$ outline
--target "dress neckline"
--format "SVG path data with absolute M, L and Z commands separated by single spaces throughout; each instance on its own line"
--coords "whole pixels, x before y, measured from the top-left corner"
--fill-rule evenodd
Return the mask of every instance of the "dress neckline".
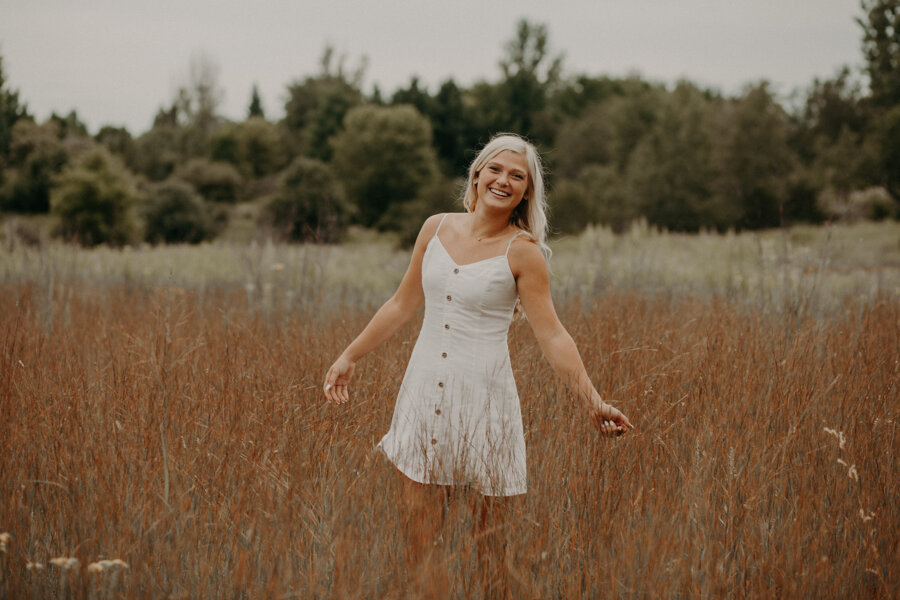
M 435 234 L 432 239 L 437 241 L 444 253 L 456 267 L 465 267 L 472 266 L 502 258 L 507 258 L 507 253 L 501 254 L 476 261 L 462 264 L 457 262 L 449 252 L 437 234 Z

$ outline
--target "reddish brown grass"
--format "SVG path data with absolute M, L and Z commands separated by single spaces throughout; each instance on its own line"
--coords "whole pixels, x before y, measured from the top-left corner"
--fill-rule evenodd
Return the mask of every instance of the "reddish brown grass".
M 0 558 L 0 597 L 406 597 L 412 578 L 405 572 L 395 472 L 370 458 L 372 449 L 389 424 L 395 396 L 415 332 L 412 325 L 359 365 L 349 405 L 325 405 L 319 390 L 323 370 L 367 320 L 369 311 L 331 307 L 326 311 L 260 313 L 246 308 L 246 294 L 58 286 L 50 290 L 22 284 L 0 288 L 0 449 L 0 529 L 12 536 Z M 525 322 L 514 324 L 511 345 L 529 446 L 529 493 L 515 506 L 505 529 L 516 596 L 548 598 L 605 597 L 897 597 L 900 593 L 898 415 L 900 391 L 900 302 L 894 298 L 845 305 L 842 313 L 815 321 L 748 311 L 731 302 L 615 293 L 587 304 L 571 302 L 560 310 L 598 387 L 627 413 L 638 429 L 617 441 L 599 439 L 544 361 Z M 478 597 L 481 590 L 471 542 L 471 517 L 461 510 L 446 521 L 438 569 L 447 574 L 446 597 Z M 131 565 L 115 582 L 87 570 L 88 563 L 117 557 Z M 78 570 L 26 569 L 26 564 L 61 556 L 78 557 Z

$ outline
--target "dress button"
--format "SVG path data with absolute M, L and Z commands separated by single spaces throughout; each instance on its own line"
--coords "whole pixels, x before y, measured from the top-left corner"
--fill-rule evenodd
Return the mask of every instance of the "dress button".
M 438 386 L 439 388 L 443 388 L 444 387 L 444 383 L 442 382 L 438 382 Z
M 442 358 L 446 358 L 448 353 L 444 352 L 441 354 Z
M 441 414 L 441 410 L 438 408 L 439 409 L 435 409 L 435 413 L 436 415 L 440 415 Z
M 452 301 L 452 297 L 451 295 L 447 295 L 446 297 L 447 301 Z
M 459 268 L 454 268 L 453 272 L 454 274 L 458 274 L 459 272 Z
M 445 323 L 444 328 L 448 330 L 450 329 L 450 325 Z
M 437 444 L 437 440 L 434 438 L 431 439 L 431 444 L 433 445 Z

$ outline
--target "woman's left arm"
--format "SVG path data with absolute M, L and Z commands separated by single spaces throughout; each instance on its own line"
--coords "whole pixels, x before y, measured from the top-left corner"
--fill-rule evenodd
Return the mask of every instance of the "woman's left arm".
M 594 426 L 607 435 L 620 435 L 633 428 L 627 417 L 613 406 L 603 401 L 591 382 L 574 341 L 560 321 L 553 305 L 550 293 L 549 274 L 544 257 L 535 243 L 523 240 L 513 243 L 509 253 L 510 268 L 516 280 L 521 304 L 543 353 L 554 369 L 585 407 Z

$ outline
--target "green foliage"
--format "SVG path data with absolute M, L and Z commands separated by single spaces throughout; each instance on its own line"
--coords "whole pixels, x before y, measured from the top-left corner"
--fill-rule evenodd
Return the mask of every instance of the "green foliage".
M 432 112 L 429 116 L 432 124 L 433 132 L 433 143 L 446 174 L 457 175 L 465 172 L 472 157 L 467 153 L 473 150 L 475 143 L 471 139 L 471 117 L 464 101 L 463 93 L 451 78 L 442 84 L 432 103 Z
M 203 158 L 194 158 L 177 168 L 173 176 L 189 184 L 207 201 L 232 204 L 238 201 L 243 184 L 243 180 L 240 174 L 234 166 L 227 163 L 210 161 Z
M 103 126 L 94 138 L 99 143 L 105 147 L 112 153 L 118 156 L 128 165 L 134 164 L 136 160 L 136 145 L 134 140 L 128 130 L 123 127 Z
M 900 103 L 878 118 L 873 129 L 872 137 L 877 149 L 878 163 L 881 183 L 887 188 L 896 201 L 900 202 Z
M 189 77 L 169 106 L 159 109 L 151 129 L 134 140 L 126 130 L 104 126 L 94 139 L 154 183 L 177 175 L 209 201 L 232 203 L 283 194 L 278 173 L 298 155 L 327 162 L 341 182 L 360 224 L 399 232 L 406 242 L 416 233 L 422 218 L 447 206 L 449 178 L 463 174 L 478 147 L 499 131 L 513 131 L 529 137 L 542 151 L 552 188 L 553 228 L 564 233 L 574 233 L 589 223 L 601 223 L 623 232 L 632 220 L 676 230 L 759 228 L 836 218 L 895 216 L 898 210 L 883 206 L 883 190 L 900 201 L 900 20 L 899 0 L 862 0 L 862 42 L 871 93 L 848 67 L 828 79 L 814 81 L 789 116 L 764 81 L 730 97 L 683 82 L 672 88 L 634 76 L 623 78 L 582 74 L 562 79 L 562 56 L 552 53 L 547 26 L 521 19 L 502 48 L 499 78 L 462 88 L 449 78 L 434 95 L 413 76 L 405 86 L 384 97 L 376 85 L 368 99 L 361 92 L 365 62 L 350 70 L 330 46 L 325 48 L 318 73 L 288 85 L 284 119 L 276 125 L 265 120 L 258 88 L 253 85 L 246 122 L 224 124 L 216 112 L 222 98 L 215 61 L 203 55 L 192 57 Z M 54 174 L 91 144 L 75 111 L 39 127 L 29 121 L 24 107 L 5 81 L 0 56 L 0 211 L 47 212 Z M 255 213 L 244 221 L 256 223 Z
M 632 84 L 639 81 L 635 78 L 624 80 L 612 78 L 604 76 L 594 77 L 582 74 L 574 77 L 564 85 L 557 86 L 549 100 L 553 112 L 559 119 L 579 117 L 587 110 L 615 96 L 627 95 L 628 88 L 633 86 Z M 640 82 L 644 87 L 649 84 Z
M 719 175 L 715 184 L 720 203 L 737 207 L 739 216 L 736 223 L 740 227 L 755 228 L 774 227 L 781 224 L 782 206 L 786 199 L 786 179 L 794 167 L 788 141 L 790 131 L 788 116 L 773 98 L 766 81 L 748 88 L 742 97 L 730 101 L 724 106 L 719 123 L 716 128 L 717 134 L 713 155 Z
M 845 193 L 829 188 L 823 191 L 818 198 L 818 207 L 831 221 L 852 222 L 862 220 L 883 220 L 889 218 L 896 218 L 898 214 L 897 206 L 885 188 L 879 187 L 872 187 Z
M 62 139 L 74 137 L 89 137 L 87 127 L 78 117 L 76 111 L 72 110 L 67 116 L 58 116 L 55 112 L 51 114 L 49 121 L 54 124 L 58 132 L 58 136 Z
M 278 127 L 261 117 L 252 117 L 241 123 L 231 123 L 224 126 L 217 131 L 211 142 L 211 156 L 214 161 L 221 161 L 233 164 L 246 178 L 259 178 L 276 172 L 284 165 L 284 150 Z
M 7 211 L 25 213 L 46 213 L 50 207 L 50 195 L 53 185 L 53 179 L 62 169 L 68 159 L 65 147 L 60 138 L 57 124 L 51 121 L 39 126 L 30 119 L 19 119 L 12 128 L 10 145 L 7 159 L 8 169 L 4 169 L 4 179 L 0 195 L 0 209 Z
M 858 24 L 863 28 L 863 50 L 872 98 L 877 106 L 888 108 L 900 105 L 900 0 L 862 0 L 862 7 L 865 13 L 865 19 L 857 19 Z
M 392 229 L 400 234 L 400 244 L 409 248 L 414 244 L 423 223 L 431 215 L 447 212 L 459 211 L 462 207 L 461 198 L 465 183 L 464 179 L 452 179 L 438 176 L 434 178 L 421 189 L 415 199 L 409 202 L 391 204 L 383 218 L 385 222 L 392 224 Z
M 419 80 L 417 76 L 411 77 L 409 87 L 405 89 L 398 89 L 393 95 L 391 101 L 391 105 L 399 105 L 404 104 L 411 105 L 423 115 L 428 116 L 433 113 L 433 105 L 434 101 L 427 91 L 419 88 Z
M 824 218 L 818 196 L 823 193 L 846 195 L 851 191 L 871 185 L 873 181 L 872 148 L 865 143 L 865 132 L 871 117 L 862 100 L 859 84 L 852 79 L 849 69 L 844 68 L 832 79 L 821 81 L 816 79 L 808 92 L 802 111 L 796 118 L 796 127 L 790 144 L 800 164 L 790 176 L 784 215 L 788 222 L 802 221 L 815 222 Z
M 248 110 L 248 118 L 265 118 L 264 111 L 262 107 L 262 102 L 256 85 L 254 85 L 252 89 L 251 100 Z
M 562 66 L 562 55 L 550 56 L 548 31 L 546 25 L 533 23 L 523 19 L 517 23 L 514 37 L 505 44 L 503 57 L 499 63 L 504 77 L 492 94 L 481 96 L 484 100 L 498 102 L 495 110 L 490 112 L 492 119 L 489 128 L 493 132 L 510 131 L 525 135 L 537 143 L 550 143 L 555 133 L 552 119 L 544 113 L 548 98 L 559 83 Z M 479 104 L 478 109 L 485 108 L 484 104 Z
M 8 155 L 12 139 L 12 131 L 14 126 L 20 119 L 29 118 L 26 106 L 19 100 L 19 92 L 11 90 L 7 84 L 6 77 L 3 67 L 3 58 L 0 54 L 0 167 L 2 167 L 5 159 Z M 0 184 L 4 183 L 0 175 Z
M 180 163 L 184 160 L 181 148 L 181 135 L 179 127 L 168 120 L 169 113 L 162 111 L 157 116 L 156 122 L 153 127 L 135 140 L 135 151 L 132 159 L 128 164 L 134 171 L 143 175 L 151 181 L 162 181 L 169 177 Z
M 104 244 L 120 246 L 134 241 L 137 229 L 133 208 L 139 199 L 132 177 L 120 160 L 112 155 L 104 148 L 97 148 L 80 157 L 74 164 L 66 168 L 60 176 L 51 197 L 51 210 L 59 219 L 59 234 L 68 241 L 73 241 L 85 246 Z
M 666 93 L 662 86 L 653 86 L 644 82 L 636 82 L 625 94 L 611 98 L 609 102 L 609 117 L 614 132 L 610 149 L 612 162 L 624 173 L 632 153 L 643 139 L 653 128 L 660 112 Z
M 580 232 L 588 224 L 604 224 L 617 233 L 626 230 L 628 225 L 639 217 L 640 213 L 627 182 L 612 165 L 593 164 L 583 168 L 577 178 L 564 179 L 554 188 L 550 198 L 551 215 L 550 220 L 554 233 L 572 234 Z
M 363 106 L 355 108 L 347 114 L 343 129 L 332 141 L 334 169 L 344 184 L 350 199 L 358 208 L 360 222 L 366 226 L 374 226 L 381 229 L 400 230 L 400 223 L 384 216 L 392 205 L 400 205 L 415 200 L 423 188 L 432 181 L 437 172 L 437 161 L 431 142 L 431 129 L 429 121 L 411 106 L 404 105 L 389 107 Z
M 699 89 L 683 81 L 664 100 L 650 130 L 641 140 L 629 161 L 628 176 L 640 213 L 645 216 L 650 224 L 676 231 L 697 231 L 704 227 L 725 228 L 733 223 L 738 213 L 735 204 L 713 194 L 712 183 L 715 178 L 712 156 L 716 105 L 707 100 Z
M 326 161 L 331 159 L 331 148 L 327 141 L 340 130 L 345 116 L 350 109 L 362 103 L 363 99 L 360 87 L 365 67 L 363 62 L 354 73 L 346 73 L 343 58 L 333 65 L 334 52 L 332 48 L 326 47 L 321 61 L 322 69 L 320 75 L 305 78 L 302 82 L 295 82 L 288 86 L 288 98 L 285 104 L 285 117 L 283 122 L 291 145 L 290 150 L 293 155 L 303 154 Z
M 201 156 L 207 152 L 209 140 L 220 122 L 217 111 L 225 94 L 219 84 L 220 66 L 212 57 L 203 53 L 197 53 L 190 57 L 188 83 L 179 89 L 174 105 L 177 109 L 177 115 L 183 120 L 180 124 L 184 126 L 182 146 L 187 156 Z
M 204 201 L 189 184 L 176 180 L 169 180 L 152 187 L 150 194 L 143 207 L 143 213 L 145 225 L 145 240 L 151 243 L 198 243 L 213 237 L 215 232 L 215 225 L 212 213 Z
M 265 215 L 269 224 L 286 238 L 295 241 L 306 241 L 330 243 L 338 241 L 348 225 L 353 210 L 340 183 L 326 164 L 318 160 L 299 156 L 284 173 L 281 186 L 276 196 L 266 204 Z
M 614 124 L 610 117 L 610 102 L 594 105 L 578 118 L 570 118 L 564 121 L 559 130 L 555 146 L 563 150 L 555 157 L 553 173 L 561 178 L 568 179 L 576 178 L 584 168 L 593 165 L 604 165 L 612 162 L 615 136 Z
M 802 113 L 800 117 L 798 136 L 803 144 L 801 151 L 804 158 L 808 157 L 812 145 L 818 139 L 823 139 L 830 143 L 835 142 L 846 129 L 857 134 L 863 132 L 867 124 L 867 114 L 861 103 L 861 92 L 859 83 L 853 80 L 849 69 L 845 66 L 833 79 L 823 80 L 815 79 L 807 94 Z

